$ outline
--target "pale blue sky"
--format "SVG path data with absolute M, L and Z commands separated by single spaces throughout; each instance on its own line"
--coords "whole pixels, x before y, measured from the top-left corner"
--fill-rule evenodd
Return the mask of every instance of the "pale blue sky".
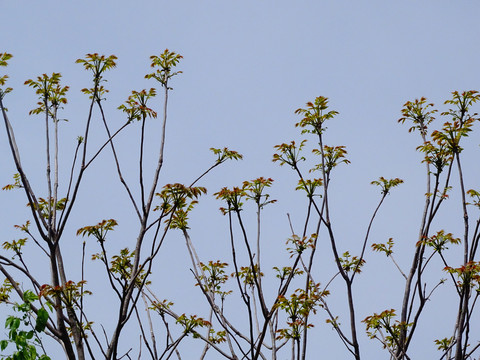
M 404 178 L 405 184 L 390 196 L 377 223 L 374 242 L 384 241 L 392 236 L 403 240 L 398 258 L 407 267 L 417 234 L 424 186 L 420 157 L 414 150 L 418 143 L 418 134 L 407 134 L 407 127 L 396 124 L 403 103 L 423 95 L 439 105 L 455 90 L 479 89 L 480 30 L 478 23 L 480 4 L 476 1 L 272 1 L 46 1 L 10 1 L 0 0 L 0 51 L 15 55 L 7 69 L 14 92 L 5 98 L 23 154 L 23 160 L 38 189 L 42 188 L 43 170 L 41 121 L 26 114 L 35 104 L 33 92 L 22 85 L 25 80 L 44 73 L 60 72 L 71 89 L 64 115 L 70 121 L 63 126 L 66 162 L 86 114 L 86 100 L 79 90 L 89 84 L 90 76 L 74 61 L 90 52 L 118 55 L 118 67 L 106 75 L 110 92 L 106 105 L 110 122 L 119 124 L 125 119 L 114 109 L 123 102 L 131 91 L 154 86 L 142 76 L 149 71 L 148 57 L 168 48 L 185 56 L 179 67 L 184 73 L 173 80 L 174 90 L 170 98 L 166 161 L 163 182 L 181 181 L 187 183 L 211 163 L 208 148 L 227 146 L 245 155 L 243 162 L 227 164 L 204 182 L 211 195 L 225 185 L 231 186 L 259 176 L 273 177 L 277 182 L 271 193 L 279 200 L 266 221 L 266 245 L 278 259 L 284 259 L 283 241 L 290 233 L 285 213 L 290 212 L 294 221 L 301 223 L 304 200 L 292 191 L 297 180 L 290 171 L 271 163 L 273 145 L 300 138 L 293 111 L 319 95 L 330 97 L 331 107 L 341 113 L 327 131 L 327 144 L 346 145 L 352 164 L 339 170 L 332 188 L 336 197 L 333 208 L 343 248 L 358 251 L 355 240 L 362 238 L 368 218 L 378 198 L 378 193 L 368 183 L 379 176 Z M 124 235 L 118 242 L 125 245 L 136 230 L 128 227 L 132 212 L 109 164 L 110 155 L 103 155 L 102 162 L 85 180 L 90 198 L 79 204 L 70 235 L 74 255 L 81 241 L 74 236 L 74 230 L 104 218 L 117 217 Z M 366 273 L 357 285 L 359 292 L 360 319 L 375 311 L 398 306 L 401 300 L 386 301 L 402 291 L 401 279 L 394 271 L 385 273 L 379 267 L 392 268 L 380 256 L 368 253 Z M 200 256 L 206 261 L 222 256 L 228 262 L 228 248 L 222 242 L 227 234 L 226 221 L 216 210 L 220 204 L 207 200 L 192 219 L 192 235 L 198 240 Z M 10 226 L 25 221 L 23 194 L 0 193 L 1 242 L 17 236 Z M 189 279 L 185 249 L 174 244 L 173 236 L 158 272 L 169 273 L 178 268 L 180 279 Z M 319 351 L 326 355 L 343 351 L 340 342 L 323 322 L 325 315 L 317 315 L 318 334 L 325 337 Z M 0 185 L 9 183 L 14 170 L 3 133 L 0 138 Z M 189 287 L 186 293 L 167 278 L 166 287 L 181 309 L 198 289 Z M 429 358 L 435 351 L 432 340 L 434 336 L 428 336 L 416 345 L 418 358 Z M 400 285 L 385 292 L 369 294 L 359 288 L 374 289 L 377 283 L 397 281 Z M 136 143 L 126 134 L 119 139 L 125 161 L 131 159 L 130 150 Z M 380 346 L 363 338 L 364 355 L 379 353 Z M 478 135 L 473 135 L 472 147 L 478 151 Z M 438 304 L 431 304 L 430 319 L 436 314 Z M 466 170 L 479 178 L 478 166 Z M 170 253 L 181 254 L 172 264 Z M 114 185 L 104 186 L 113 178 Z

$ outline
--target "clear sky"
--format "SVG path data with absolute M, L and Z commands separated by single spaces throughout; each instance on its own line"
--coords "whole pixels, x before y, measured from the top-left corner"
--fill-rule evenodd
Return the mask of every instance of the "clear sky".
M 232 186 L 259 176 L 272 177 L 277 181 L 271 195 L 278 200 L 265 223 L 266 244 L 274 259 L 286 260 L 283 243 L 289 232 L 287 211 L 300 227 L 304 209 L 303 199 L 293 191 L 296 181 L 292 172 L 271 162 L 274 145 L 300 138 L 294 110 L 321 95 L 330 98 L 330 106 L 341 113 L 328 129 L 327 144 L 346 145 L 352 165 L 339 169 L 333 187 L 335 197 L 333 210 L 343 248 L 359 251 L 359 244 L 379 195 L 368 183 L 379 176 L 404 178 L 405 184 L 390 196 L 377 223 L 373 241 L 380 242 L 392 237 L 399 237 L 401 264 L 408 266 L 418 230 L 424 186 L 421 158 L 414 150 L 418 143 L 418 134 L 407 134 L 407 127 L 396 124 L 404 102 L 423 96 L 440 106 L 454 90 L 480 89 L 479 59 L 480 55 L 479 1 L 343 1 L 273 1 L 112 1 L 12 1 L 0 0 L 0 51 L 15 55 L 7 69 L 14 92 L 5 98 L 27 169 L 39 190 L 44 186 L 43 136 L 40 119 L 27 115 L 36 102 L 35 94 L 22 83 L 43 73 L 61 72 L 66 85 L 70 85 L 69 102 L 63 114 L 70 121 L 62 126 L 65 151 L 63 160 L 67 163 L 87 113 L 87 101 L 79 90 L 89 85 L 90 77 L 74 60 L 94 52 L 118 56 L 118 67 L 106 75 L 110 92 L 106 104 L 110 122 L 121 124 L 124 119 L 116 109 L 132 91 L 154 86 L 142 77 L 149 71 L 149 56 L 168 48 L 185 56 L 178 68 L 184 72 L 173 80 L 174 90 L 170 99 L 166 162 L 162 182 L 189 182 L 210 164 L 209 147 L 227 147 L 244 154 L 242 163 L 230 163 L 203 182 L 211 195 L 223 186 Z M 104 218 L 118 218 L 123 235 L 116 240 L 125 247 L 136 230 L 128 229 L 132 212 L 114 174 L 109 155 L 103 155 L 100 164 L 86 178 L 85 200 L 79 203 L 71 229 L 72 259 L 76 257 L 81 241 L 73 235 L 78 227 L 94 223 Z M 357 284 L 360 320 L 375 311 L 399 306 L 402 289 L 401 277 L 378 255 L 369 253 L 363 281 Z M 192 219 L 192 232 L 203 260 L 228 257 L 226 220 L 217 211 L 219 203 L 207 200 Z M 185 288 L 168 276 L 157 275 L 179 307 L 189 305 L 189 300 L 199 289 L 193 287 L 186 260 L 187 255 L 180 237 L 172 234 L 170 251 L 183 260 L 166 253 L 157 272 L 168 274 L 178 270 L 178 278 L 189 285 Z M 1 242 L 18 236 L 11 227 L 26 220 L 23 195 L 1 192 L 0 199 Z M 325 315 L 320 311 L 316 319 L 321 353 L 326 356 L 343 351 L 341 343 L 324 321 Z M 0 137 L 0 185 L 8 184 L 14 171 L 4 132 Z M 418 358 L 427 358 L 436 352 L 432 338 L 447 336 L 435 333 L 415 345 Z M 136 141 L 127 134 L 118 141 L 127 164 Z M 438 302 L 431 302 L 424 333 L 429 331 L 436 312 L 449 312 Z M 363 336 L 364 354 L 381 354 L 380 346 Z M 470 159 L 469 175 L 479 175 L 477 158 Z M 477 134 L 471 139 L 474 149 L 479 150 Z M 382 283 L 399 285 L 388 290 Z M 91 252 L 98 251 L 92 243 Z

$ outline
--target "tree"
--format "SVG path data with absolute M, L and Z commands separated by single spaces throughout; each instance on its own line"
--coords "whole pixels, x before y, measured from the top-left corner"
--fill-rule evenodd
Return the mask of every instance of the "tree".
M 339 112 L 329 109 L 328 98 L 319 96 L 295 112 L 299 118 L 296 126 L 315 143 L 310 156 L 306 156 L 307 139 L 276 145 L 272 161 L 291 168 L 299 179 L 296 188 L 306 199 L 305 215 L 301 226 L 288 219 L 291 230 L 286 244 L 290 262 L 267 268 L 264 261 L 269 255 L 262 246 L 263 215 L 266 207 L 276 202 L 268 192 L 274 182 L 272 178 L 259 177 L 234 187 L 224 187 L 213 194 L 223 204 L 220 209 L 228 224 L 231 265 L 222 260 L 200 259 L 189 225 L 189 216 L 207 188 L 197 185 L 226 160 L 241 160 L 242 155 L 227 148 L 211 150 L 216 157 L 211 165 L 190 184 L 159 184 L 164 161 L 168 102 L 172 78 L 180 74 L 176 69 L 182 56 L 167 50 L 150 58 L 153 71 L 144 77 L 158 82 L 163 95 L 162 115 L 159 120 L 152 104 L 157 95 L 157 89 L 134 91 L 119 108 L 126 118 L 121 126 L 113 130 L 104 111 L 106 72 L 115 68 L 117 57 L 89 54 L 76 62 L 93 75 L 91 87 L 81 90 L 91 100 L 82 136 L 77 139 L 69 168 L 60 166 L 59 155 L 63 150 L 59 142 L 60 111 L 66 106 L 69 87 L 61 84 L 61 74 L 43 75 L 25 82 L 38 96 L 38 105 L 29 114 L 44 116 L 45 122 L 46 195 L 36 191 L 22 163 L 13 128 L 3 101 L 12 89 L 6 86 L 8 75 L 0 77 L 0 102 L 6 135 L 17 172 L 13 177 L 14 181 L 2 189 L 24 191 L 32 218 L 16 228 L 25 234 L 24 238 L 3 243 L 4 252 L 0 255 L 0 270 L 5 278 L 0 294 L 0 301 L 25 315 L 8 317 L 9 338 L 0 343 L 2 351 L 17 346 L 12 359 L 48 359 L 44 348 L 45 334 L 62 346 L 66 359 L 182 358 L 184 340 L 190 336 L 203 343 L 203 348 L 192 356 L 202 359 L 212 356 L 229 359 L 276 359 L 289 353 L 292 359 L 307 359 L 314 339 L 311 328 L 322 326 L 315 316 L 320 309 L 350 357 L 357 360 L 369 355 L 363 353 L 359 334 L 364 325 L 369 337 L 380 341 L 391 359 L 412 359 L 411 344 L 416 335 L 428 300 L 435 298 L 435 292 L 444 282 L 458 297 L 458 313 L 450 335 L 436 341 L 441 359 L 467 359 L 472 357 L 480 345 L 472 343 L 474 329 L 471 325 L 480 288 L 480 265 L 477 261 L 480 217 L 473 223 L 469 217 L 469 204 L 480 209 L 480 192 L 466 187 L 461 141 L 470 134 L 478 116 L 470 110 L 480 97 L 476 91 L 454 92 L 445 105 L 449 108 L 440 115 L 447 120 L 440 129 L 429 132 L 436 110 L 425 98 L 405 103 L 400 123 L 411 122 L 410 131 L 418 130 L 422 138 L 418 150 L 424 155 L 426 186 L 425 202 L 418 239 L 412 242 L 414 252 L 409 270 L 404 271 L 394 257 L 394 240 L 371 244 L 371 232 L 380 209 L 393 189 L 403 183 L 402 179 L 381 177 L 371 183 L 379 188 L 379 198 L 358 248 L 347 248 L 337 234 L 331 204 L 336 200 L 330 188 L 337 166 L 349 164 L 346 147 L 326 145 L 326 125 L 335 119 Z M 115 251 L 109 235 L 119 226 L 116 219 L 101 219 L 94 225 L 80 224 L 76 236 L 97 243 L 98 250 L 91 259 L 102 264 L 106 291 L 117 300 L 112 306 L 110 327 L 95 323 L 87 304 L 106 294 L 91 293 L 84 271 L 87 261 L 84 241 L 83 252 L 76 265 L 82 267 L 81 277 L 74 280 L 67 275 L 72 264 L 63 256 L 68 223 L 78 223 L 73 214 L 78 203 L 85 175 L 105 151 L 111 153 L 118 177 L 138 221 L 136 238 L 129 240 L 130 247 Z M 191 272 L 208 308 L 207 316 L 197 315 L 189 309 L 177 310 L 172 301 L 158 297 L 163 285 L 151 281 L 154 266 L 169 234 L 178 231 L 184 239 L 191 263 Z M 403 296 L 393 307 L 359 320 L 354 285 L 366 264 L 368 247 L 387 256 L 405 280 Z M 118 155 L 117 136 L 134 126 L 139 125 L 137 181 L 133 184 L 124 178 L 125 165 Z M 456 175 L 465 230 L 457 238 L 437 221 L 439 209 L 445 207 Z M 45 275 L 32 273 L 24 253 L 27 246 L 48 258 L 51 282 L 43 283 L 38 279 Z M 157 140 L 159 148 L 155 164 L 150 168 L 145 162 L 148 126 L 150 121 L 159 121 L 162 132 Z M 345 313 L 332 308 L 329 297 L 333 283 L 343 284 Z M 336 269 L 333 277 L 326 277 L 318 258 L 318 249 L 328 250 Z M 433 257 L 440 257 L 447 278 L 430 283 Z M 99 146 L 93 144 L 92 123 L 98 120 L 105 130 L 105 138 Z M 123 351 L 121 345 L 133 328 L 140 335 L 141 345 L 129 344 L 131 350 Z M 447 250 L 450 245 L 463 246 L 462 259 L 456 259 Z M 12 58 L 10 54 L 0 53 L 0 66 L 5 67 Z M 153 325 L 158 319 L 163 323 L 162 331 Z M 253 227 L 248 214 L 254 212 Z M 20 330 L 21 323 L 29 330 Z

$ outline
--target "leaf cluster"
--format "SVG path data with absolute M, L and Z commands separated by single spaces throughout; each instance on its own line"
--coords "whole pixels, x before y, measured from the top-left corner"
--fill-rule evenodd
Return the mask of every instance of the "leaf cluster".
M 211 150 L 217 157 L 216 164 L 220 164 L 226 161 L 227 160 L 239 160 L 243 159 L 243 155 L 240 154 L 236 151 L 230 150 L 226 147 L 222 149 L 216 148 L 210 148 L 210 152 Z
M 373 250 L 374 251 L 381 252 L 385 253 L 387 257 L 393 254 L 393 249 L 394 243 L 393 238 L 389 238 L 389 239 L 386 244 L 380 243 L 381 244 L 373 243 L 371 246 Z
M 347 250 L 343 255 L 342 257 L 339 257 L 339 261 L 341 265 L 341 266 L 346 273 L 353 271 L 356 273 L 361 273 L 361 269 L 365 263 L 365 261 L 363 258 L 361 259 L 357 256 L 352 256 Z
M 272 162 L 279 162 L 280 166 L 286 164 L 290 166 L 295 170 L 299 161 L 306 161 L 305 157 L 301 156 L 300 157 L 300 153 L 305 144 L 307 140 L 302 140 L 298 147 L 293 139 L 289 144 L 283 143 L 279 145 L 275 145 L 274 147 L 277 151 L 273 156 Z
M 10 298 L 10 294 L 13 289 L 13 286 L 10 281 L 6 278 L 3 283 L 3 284 L 0 288 L 0 303 L 4 302 L 8 302 L 9 298 Z
M 276 271 L 276 277 L 280 279 L 282 282 L 289 277 L 293 270 L 293 277 L 300 275 L 301 275 L 305 272 L 304 271 L 297 268 L 296 268 L 292 270 L 292 267 L 285 267 L 279 268 L 275 266 L 274 268 L 272 269 Z
M 259 177 L 259 178 L 249 181 L 243 181 L 243 188 L 246 192 L 246 198 L 252 200 L 256 203 L 259 208 L 263 208 L 266 205 L 277 202 L 274 200 L 269 200 L 270 196 L 269 194 L 265 194 L 263 193 L 266 187 L 271 187 L 274 180 L 270 178 Z
M 317 291 L 311 291 L 303 289 L 298 289 L 288 298 L 282 295 L 279 296 L 276 306 L 287 314 L 288 319 L 287 324 L 288 327 L 277 330 L 277 339 L 293 339 L 297 340 L 301 338 L 301 335 L 305 329 L 314 327 L 314 325 L 306 322 L 311 313 L 315 314 L 317 310 L 316 308 L 322 296 L 327 296 L 328 292 L 320 295 Z M 309 286 L 318 289 L 318 285 L 309 284 L 311 285 Z
M 117 221 L 113 219 L 103 220 L 96 225 L 88 226 L 83 227 L 77 230 L 76 235 L 82 235 L 82 237 L 87 236 L 94 236 L 99 242 L 103 242 L 106 240 L 106 236 L 109 231 L 113 231 L 114 227 L 118 225 Z
M 346 164 L 350 164 L 350 161 L 346 157 L 347 152 L 345 146 L 329 146 L 325 145 L 323 148 L 323 151 L 318 149 L 313 149 L 312 151 L 313 153 L 322 157 L 323 161 L 310 170 L 310 172 L 320 170 L 324 167 L 326 174 L 329 174 L 333 168 L 342 163 Z
M 117 57 L 114 55 L 107 56 L 96 53 L 90 54 L 86 54 L 84 59 L 77 59 L 76 63 L 83 65 L 84 69 L 92 72 L 94 84 L 93 88 L 85 88 L 81 90 L 84 94 L 88 94 L 90 99 L 94 99 L 96 101 L 100 101 L 102 96 L 109 92 L 101 83 L 106 81 L 103 77 L 103 73 L 108 70 L 112 69 L 116 67 L 116 63 Z
M 5 329 L 8 330 L 8 339 L 0 340 L 0 351 L 4 352 L 7 348 L 9 344 L 15 345 L 16 350 L 11 356 L 2 356 L 2 360 L 51 360 L 47 355 L 38 353 L 37 346 L 41 345 L 39 334 L 44 332 L 49 318 L 48 311 L 41 307 L 35 313 L 32 309 L 32 303 L 39 299 L 32 291 L 28 290 L 23 293 L 23 303 L 14 305 L 14 310 L 20 313 L 20 317 L 13 315 L 9 315 L 5 322 Z
M 67 103 L 66 93 L 69 91 L 69 86 L 60 86 L 61 74 L 53 72 L 51 76 L 44 74 L 42 76 L 38 76 L 36 81 L 32 80 L 33 79 L 26 80 L 24 84 L 35 89 L 35 92 L 39 97 L 38 107 L 30 111 L 29 114 L 38 114 L 46 112 L 55 120 L 56 118 L 55 113 L 61 105 Z
M 461 242 L 460 238 L 455 238 L 452 233 L 447 233 L 443 230 L 439 230 L 436 234 L 424 239 L 417 242 L 417 246 L 424 245 L 431 247 L 436 251 L 440 253 L 444 250 L 448 249 L 447 245 L 452 244 L 456 245 Z
M 315 246 L 315 242 L 318 236 L 315 232 L 308 237 L 304 236 L 301 237 L 295 234 L 292 235 L 292 237 L 288 238 L 286 242 L 288 246 L 288 244 L 292 244 L 293 246 L 286 249 L 291 254 L 290 257 L 292 257 L 297 254 L 302 254 L 307 248 L 313 249 Z
M 384 348 L 388 348 L 392 352 L 397 348 L 400 336 L 402 330 L 413 325 L 411 324 L 406 324 L 395 319 L 396 313 L 394 309 L 388 309 L 390 310 L 385 310 L 379 314 L 375 313 L 370 316 L 368 316 L 361 322 L 365 323 L 368 336 L 372 339 L 378 339 L 382 344 Z
M 453 154 L 451 150 L 444 141 L 437 142 L 433 145 L 430 141 L 426 141 L 421 145 L 417 147 L 417 151 L 423 152 L 425 155 L 423 162 L 433 165 L 436 170 L 433 175 L 439 176 L 446 166 L 450 164 L 453 159 Z
M 306 108 L 300 108 L 295 111 L 295 114 L 303 115 L 303 118 L 294 126 L 303 128 L 302 133 L 310 133 L 320 135 L 327 129 L 324 124 L 327 120 L 332 119 L 339 113 L 333 110 L 331 111 L 325 112 L 328 108 L 328 98 L 321 96 L 316 98 L 315 98 L 314 102 L 306 102 Z
M 15 173 L 13 176 L 14 183 L 12 184 L 8 184 L 1 188 L 5 191 L 7 190 L 11 190 L 19 188 L 22 188 L 23 186 L 21 183 L 21 178 L 19 173 Z
M 312 197 L 317 196 L 321 197 L 323 195 L 319 194 L 315 194 L 316 188 L 322 186 L 324 181 L 320 178 L 316 179 L 303 179 L 303 178 L 298 181 L 298 186 L 297 184 L 296 190 L 303 190 L 307 193 L 307 197 L 310 198 L 314 198 Z
M 415 130 L 419 130 L 422 136 L 426 136 L 427 132 L 428 125 L 435 119 L 433 115 L 438 111 L 434 109 L 429 109 L 435 105 L 432 103 L 427 103 L 427 100 L 424 96 L 420 99 L 416 99 L 412 102 L 408 100 L 404 105 L 403 109 L 401 111 L 403 116 L 397 121 L 402 124 L 409 120 L 414 124 L 409 128 L 409 132 L 413 132 Z
M 215 193 L 216 199 L 224 200 L 228 204 L 228 208 L 221 207 L 220 210 L 224 215 L 232 211 L 238 212 L 242 210 L 243 203 L 242 199 L 246 197 L 247 195 L 246 191 L 240 187 L 233 187 L 231 190 L 224 186 L 219 192 Z
M 179 62 L 183 57 L 175 52 L 166 49 L 160 56 L 153 55 L 150 57 L 151 61 L 151 68 L 157 68 L 155 72 L 145 75 L 147 79 L 153 78 L 160 82 L 162 86 L 169 90 L 173 89 L 168 86 L 168 81 L 174 76 L 183 72 L 181 71 L 173 72 L 172 70 L 177 66 Z
M 260 271 L 258 264 L 254 264 L 253 268 L 250 266 L 242 266 L 238 272 L 234 273 L 231 274 L 232 277 L 237 277 L 241 279 L 245 285 L 249 286 L 253 288 L 256 284 L 255 278 L 259 278 L 264 276 L 263 272 Z
M 199 336 L 199 335 L 195 329 L 199 327 L 211 326 L 210 322 L 196 315 L 185 316 L 187 315 L 183 314 L 177 318 L 176 322 L 184 327 L 184 334 L 188 336 L 190 334 L 192 334 L 194 338 L 200 337 Z
M 460 287 L 466 285 L 470 287 L 476 286 L 480 289 L 480 262 L 473 261 L 469 261 L 465 265 L 455 268 L 448 266 L 445 267 L 444 270 L 445 271 L 456 276 L 458 280 L 457 285 Z
M 16 240 L 12 240 L 11 242 L 5 241 L 2 245 L 3 249 L 12 251 L 15 253 L 14 257 L 17 256 L 21 256 L 22 254 L 22 248 L 26 243 L 27 242 L 27 238 L 23 238 Z
M 9 77 L 8 75 L 4 75 L 0 77 L 0 99 L 2 101 L 5 95 L 13 90 L 11 87 L 5 88 L 6 89 L 1 88 L 2 87 L 6 84 L 6 82 Z M 11 54 L 4 52 L 6 53 L 0 53 L 0 67 L 4 67 L 8 66 L 8 61 L 13 57 Z
M 480 192 L 477 191 L 473 189 L 471 189 L 466 192 L 473 200 L 473 202 L 468 204 L 473 205 L 480 209 Z
M 390 192 L 391 188 L 395 187 L 403 183 L 403 180 L 398 178 L 390 179 L 385 179 L 384 177 L 380 177 L 378 181 L 376 180 L 372 181 L 371 184 L 374 185 L 381 187 L 382 191 L 381 192 L 382 195 L 386 195 Z
M 206 274 L 204 275 L 200 275 L 200 279 L 203 283 L 203 286 L 208 290 L 212 291 L 216 293 L 225 294 L 227 293 L 221 292 L 221 287 L 229 278 L 229 277 L 225 270 L 228 266 L 228 264 L 219 260 L 215 261 L 210 260 L 207 264 L 200 262 L 200 266 L 201 270 Z
M 156 91 L 153 87 L 148 91 L 144 89 L 139 92 L 136 91 L 132 91 L 132 96 L 131 94 L 125 102 L 126 103 L 119 106 L 118 109 L 126 113 L 129 121 L 130 122 L 137 120 L 137 121 L 144 120 L 148 117 L 153 118 L 157 118 L 157 113 L 152 109 L 147 106 L 148 100 L 156 96 Z
M 204 187 L 198 187 L 188 186 L 179 183 L 169 184 L 164 186 L 161 192 L 156 194 L 162 202 L 159 206 L 155 207 L 154 211 L 162 211 L 164 216 L 172 211 L 173 211 L 171 219 L 166 219 L 165 222 L 169 224 L 170 228 L 175 229 L 182 229 L 180 230 L 188 229 L 188 215 L 193 208 L 198 203 L 197 199 L 203 194 L 207 194 L 207 189 Z
M 91 295 L 92 292 L 84 289 L 87 280 L 83 280 L 76 282 L 69 280 L 64 285 L 52 286 L 47 284 L 41 285 L 39 297 L 45 297 L 52 296 L 59 297 L 64 305 L 69 308 L 73 308 L 78 307 L 78 303 L 80 299 L 85 295 Z
M 51 197 L 47 199 L 40 197 L 37 202 L 38 203 L 34 204 L 34 210 L 40 211 L 42 217 L 46 219 L 49 219 L 53 211 L 63 211 L 68 200 L 67 198 L 63 198 L 55 202 L 55 198 Z M 28 207 L 32 204 L 28 203 L 27 205 Z

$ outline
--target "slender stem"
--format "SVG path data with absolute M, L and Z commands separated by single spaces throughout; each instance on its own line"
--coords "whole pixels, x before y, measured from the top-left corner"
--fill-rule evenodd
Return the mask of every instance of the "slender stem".
M 118 129 L 112 136 L 106 120 L 101 102 L 97 102 L 99 107 L 102 115 L 102 120 L 108 136 L 108 140 L 105 145 L 101 147 L 98 153 L 103 149 L 103 147 L 110 143 L 116 166 L 118 175 L 121 182 L 125 188 L 127 192 L 138 217 L 141 222 L 141 215 L 135 200 L 129 187 L 124 179 L 120 168 L 120 164 L 117 155 L 113 140 L 114 137 L 130 123 L 128 120 L 120 129 Z M 93 157 L 91 161 L 94 159 Z
M 54 173 L 53 196 L 53 201 L 52 222 L 53 229 L 55 232 L 57 220 L 57 206 L 58 198 L 59 176 L 59 156 L 58 129 L 57 106 L 54 109 L 54 119 L 53 117 L 54 125 L 54 136 L 55 140 L 54 161 Z
M 1 98 L 0 96 L 0 107 L 3 116 L 10 148 L 16 168 L 20 176 L 23 187 L 29 203 L 31 212 L 38 230 L 42 238 L 48 243 L 50 238 L 45 234 L 44 229 L 48 229 L 48 227 L 44 217 L 41 212 L 39 205 L 34 192 L 24 171 L 21 163 L 20 156 L 13 129 L 9 120 Z
M 370 220 L 364 240 L 360 257 L 359 258 L 358 262 L 353 271 L 351 278 L 351 282 L 353 283 L 354 278 L 359 268 L 362 264 L 370 232 L 372 225 L 377 213 L 381 206 L 387 194 L 388 193 L 384 193 L 381 198 L 381 199 L 374 212 Z
M 48 235 L 51 240 L 56 241 L 53 239 L 52 214 L 52 190 L 51 169 L 50 148 L 49 121 L 49 116 L 48 95 L 46 92 L 44 96 L 45 118 L 45 125 L 46 147 L 46 172 L 48 193 L 47 202 L 48 206 L 47 207 L 48 219 L 47 217 L 48 231 Z

